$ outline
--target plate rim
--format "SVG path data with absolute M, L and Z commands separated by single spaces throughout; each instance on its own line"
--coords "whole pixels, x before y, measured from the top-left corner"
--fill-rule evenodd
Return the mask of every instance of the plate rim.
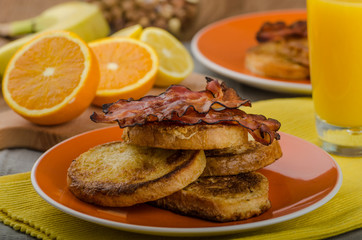
M 296 12 L 304 12 L 307 10 L 301 8 L 297 9 L 274 10 L 243 14 L 234 16 L 219 20 L 208 25 L 199 30 L 194 36 L 191 41 L 191 51 L 197 60 L 201 62 L 206 68 L 219 74 L 230 78 L 237 81 L 251 86 L 270 91 L 286 93 L 305 94 L 311 94 L 312 90 L 312 84 L 281 81 L 260 77 L 238 72 L 227 68 L 220 65 L 214 62 L 209 59 L 199 50 L 198 46 L 198 42 L 201 36 L 206 32 L 214 27 L 237 19 L 254 17 L 258 16 L 262 16 L 268 14 L 284 14 Z
M 31 182 L 36 192 L 47 202 L 54 207 L 72 216 L 97 224 L 113 228 L 130 232 L 162 236 L 182 236 L 186 237 L 195 236 L 199 236 L 222 235 L 248 231 L 272 225 L 297 218 L 310 212 L 322 206 L 332 199 L 338 192 L 342 184 L 343 178 L 342 172 L 340 167 L 333 157 L 325 151 L 314 144 L 296 136 L 286 133 L 280 131 L 281 135 L 287 135 L 290 137 L 295 138 L 320 150 L 322 154 L 327 154 L 336 167 L 337 173 L 337 179 L 332 190 L 326 196 L 315 203 L 309 206 L 292 213 L 287 214 L 279 217 L 263 220 L 256 222 L 241 224 L 225 226 L 202 227 L 192 228 L 162 227 L 145 226 L 141 225 L 120 222 L 104 219 L 80 212 L 55 201 L 44 192 L 39 186 L 35 174 L 38 166 L 46 154 L 65 142 L 89 133 L 112 127 L 107 127 L 89 131 L 76 135 L 57 144 L 42 154 L 37 160 L 33 166 L 31 172 Z

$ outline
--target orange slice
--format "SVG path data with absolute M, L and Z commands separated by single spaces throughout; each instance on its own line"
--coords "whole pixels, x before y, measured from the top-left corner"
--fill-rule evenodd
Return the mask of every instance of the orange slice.
M 98 64 L 94 55 L 83 40 L 73 33 L 65 31 L 49 31 L 36 36 L 29 42 L 17 51 L 10 61 L 4 74 L 2 88 L 4 98 L 8 105 L 16 112 L 28 120 L 37 124 L 46 125 L 52 125 L 66 122 L 80 115 L 91 103 L 94 97 L 99 81 L 99 69 Z
M 121 99 L 126 99 L 130 98 L 137 99 L 145 95 L 153 86 L 157 72 L 158 66 L 158 58 L 156 52 L 146 44 L 138 40 L 130 38 L 115 38 L 109 37 L 89 43 L 89 45 L 97 57 L 100 67 L 101 76 L 100 81 L 93 104 L 100 106 L 104 104 L 111 103 Z

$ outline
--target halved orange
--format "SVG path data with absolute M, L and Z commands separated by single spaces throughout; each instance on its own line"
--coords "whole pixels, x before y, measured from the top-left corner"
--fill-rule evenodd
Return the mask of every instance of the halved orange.
M 44 125 L 52 125 L 66 122 L 80 115 L 91 103 L 95 95 L 99 80 L 99 67 L 95 56 L 84 41 L 74 33 L 59 30 L 57 31 L 49 31 L 38 35 L 17 51 L 12 58 L 9 63 L 4 74 L 2 85 L 3 96 L 8 105 L 16 112 L 33 123 Z
M 100 81 L 93 104 L 100 106 L 104 104 L 111 103 L 121 99 L 127 99 L 129 98 L 138 99 L 145 95 L 153 86 L 154 84 L 159 62 L 156 52 L 146 44 L 138 40 L 130 38 L 115 38 L 109 37 L 89 43 L 89 45 L 97 57 L 99 63 L 101 76 Z

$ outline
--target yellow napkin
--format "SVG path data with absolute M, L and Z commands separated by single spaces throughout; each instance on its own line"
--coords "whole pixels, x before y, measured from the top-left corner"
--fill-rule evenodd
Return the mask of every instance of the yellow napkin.
M 112 229 L 81 220 L 66 214 L 48 204 L 33 190 L 30 180 L 30 173 L 19 174 L 0 177 L 0 221 L 12 227 L 17 230 L 39 238 L 46 239 L 50 238 L 86 240 L 93 239 L 160 239 L 160 237 L 143 235 Z M 326 204 L 316 210 L 298 218 L 282 223 L 256 230 L 232 235 L 209 237 L 211 239 L 310 239 L 320 239 L 336 235 L 362 227 L 362 173 L 362 158 L 350 158 L 333 156 L 341 167 L 344 176 L 342 187 L 335 197 Z M 316 144 L 318 143 L 314 122 L 312 101 L 308 98 L 296 98 L 294 99 L 279 99 L 256 102 L 251 109 L 253 113 L 260 113 L 279 120 L 282 124 L 281 131 L 292 134 Z

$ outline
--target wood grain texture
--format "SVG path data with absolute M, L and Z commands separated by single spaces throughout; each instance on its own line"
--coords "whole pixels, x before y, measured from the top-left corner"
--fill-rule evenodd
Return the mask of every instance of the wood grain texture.
M 53 126 L 41 126 L 33 124 L 23 118 L 8 107 L 2 97 L 0 99 L 0 149 L 22 147 L 42 151 L 46 150 L 65 139 L 90 130 L 111 126 L 109 124 L 93 123 L 89 117 L 95 111 L 102 111 L 100 107 L 91 106 L 82 114 L 80 116 L 73 120 L 64 124 Z M 193 90 L 201 90 L 205 89 L 206 81 L 202 75 L 196 74 L 192 74 L 181 83 Z M 154 88 L 147 94 L 157 95 L 166 90 L 164 88 Z

